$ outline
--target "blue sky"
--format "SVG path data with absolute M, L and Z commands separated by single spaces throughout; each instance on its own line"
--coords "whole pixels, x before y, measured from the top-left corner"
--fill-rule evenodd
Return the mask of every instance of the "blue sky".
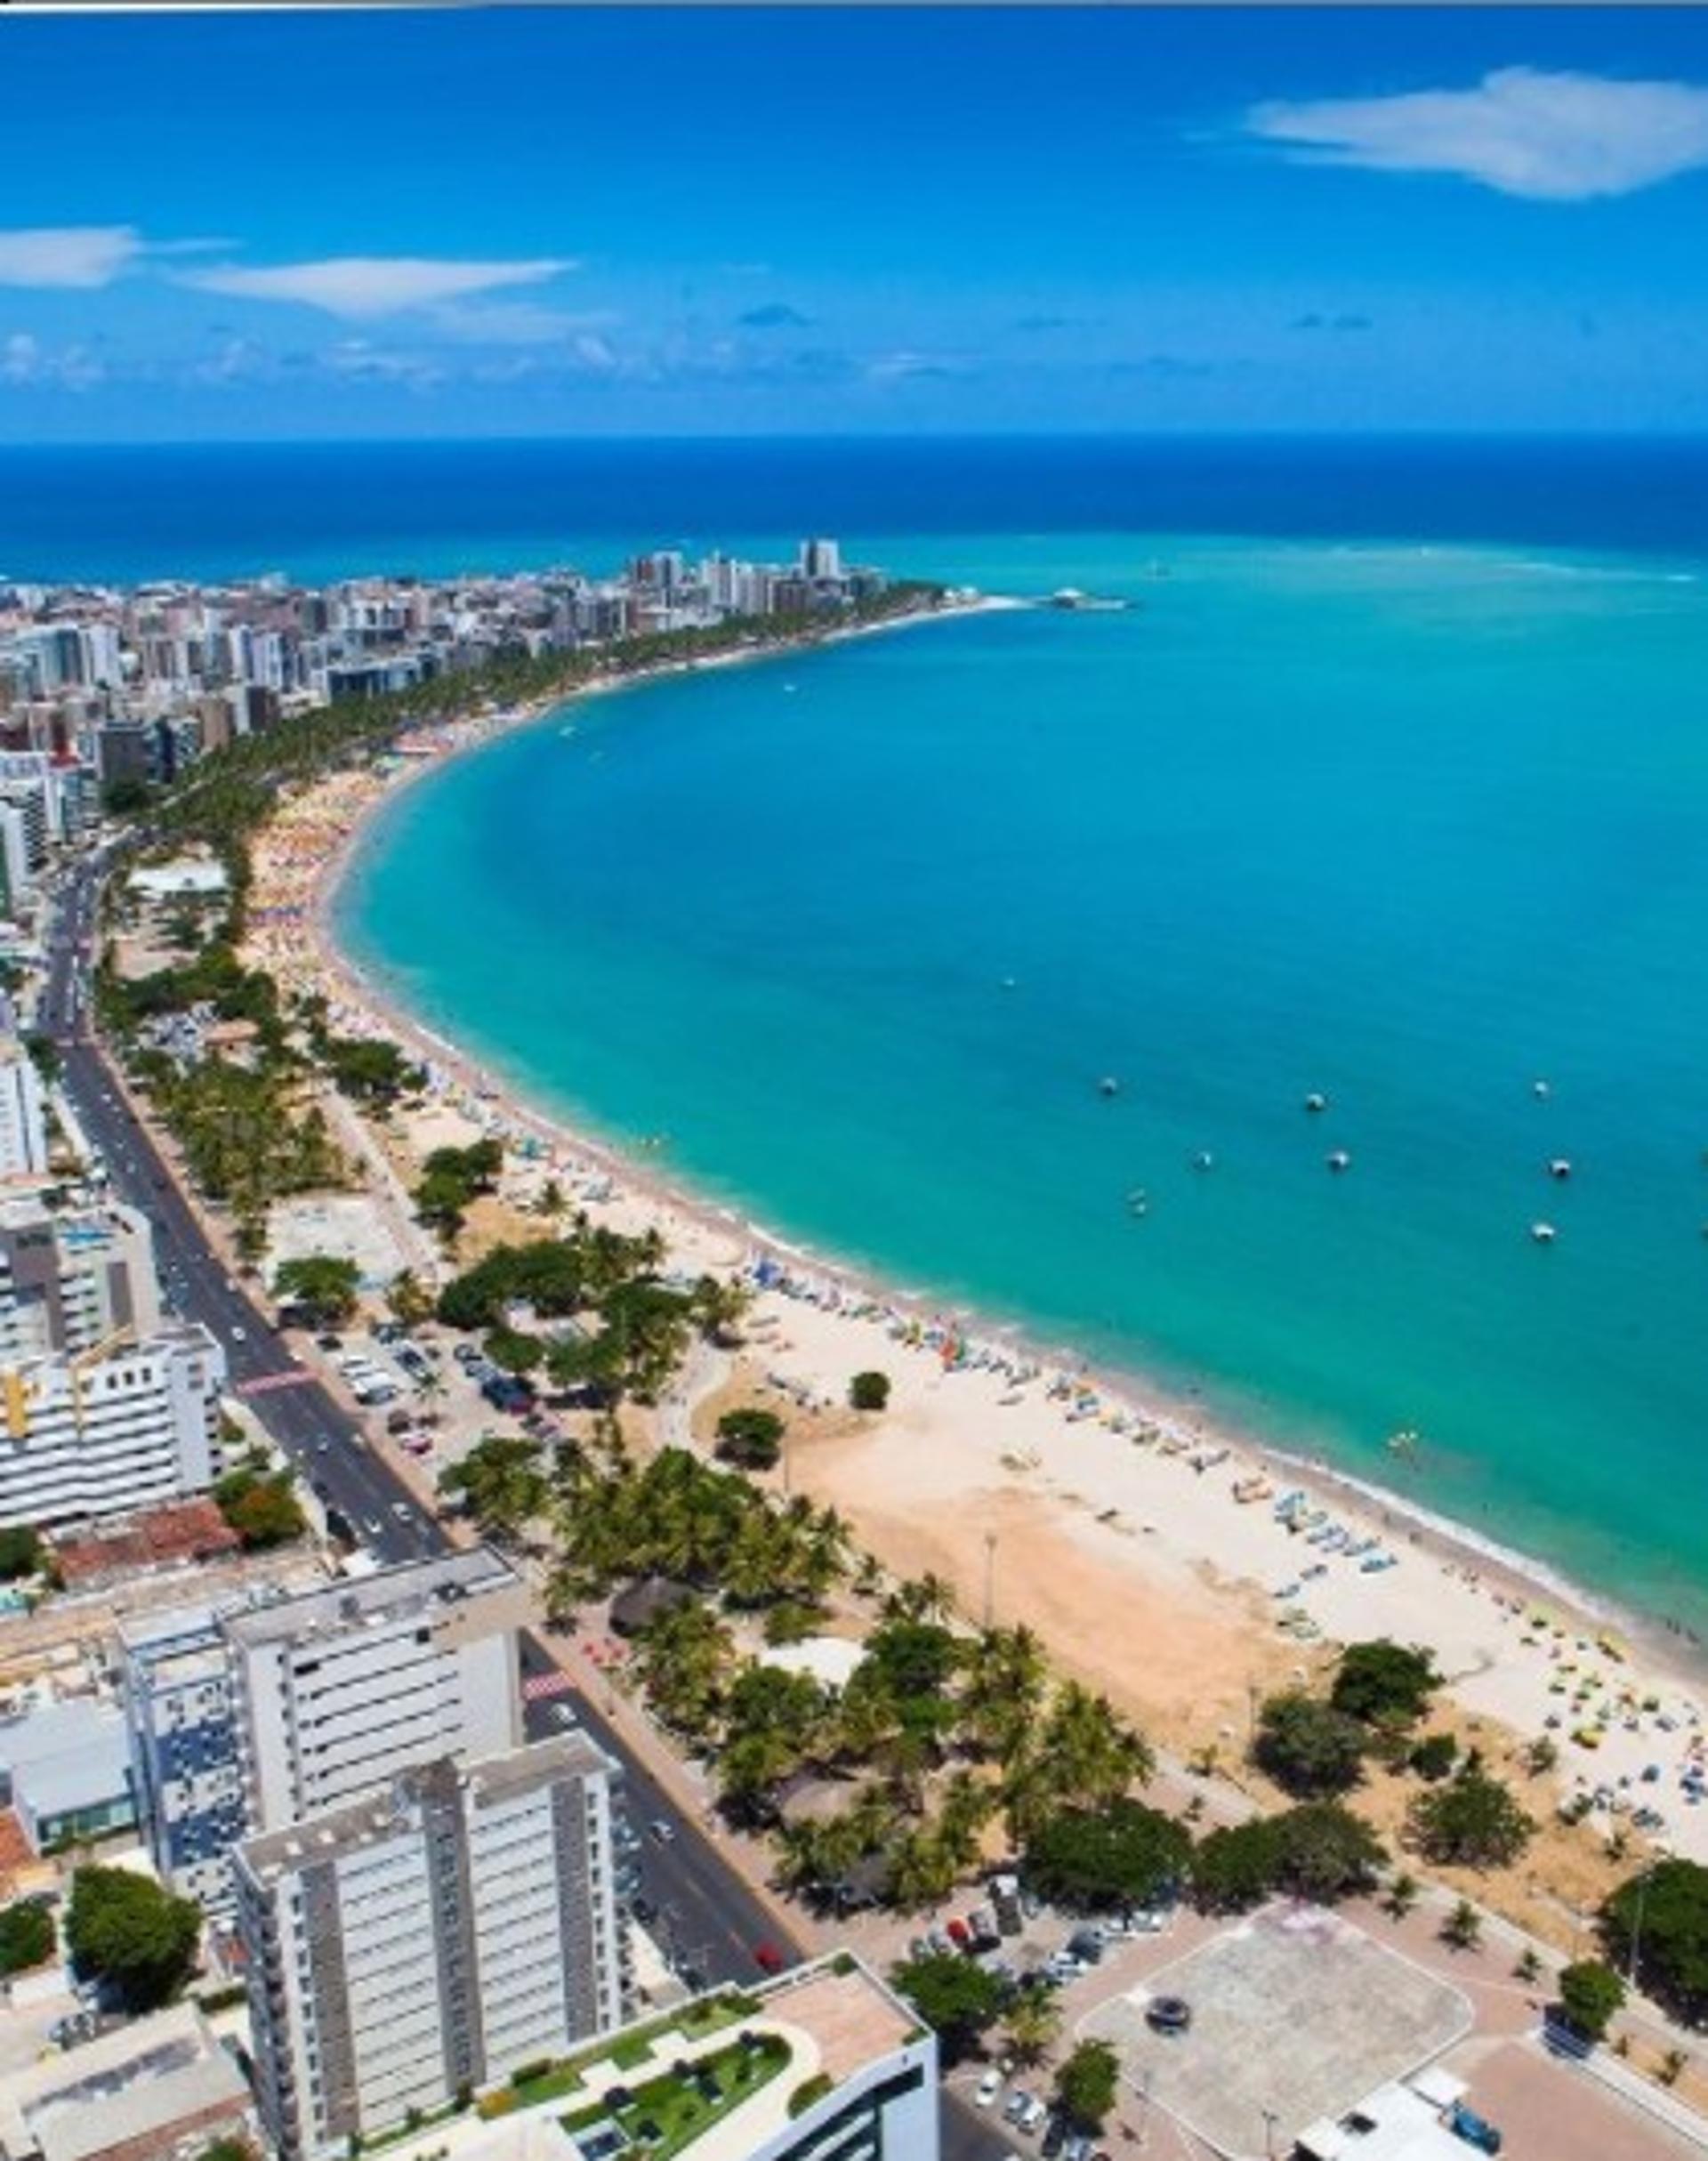
M 1708 428 L 1708 18 L 1691 10 L 803 11 L 705 11 L 20 17 L 0 20 L 7 135 L 0 217 L 0 441 L 912 430 Z

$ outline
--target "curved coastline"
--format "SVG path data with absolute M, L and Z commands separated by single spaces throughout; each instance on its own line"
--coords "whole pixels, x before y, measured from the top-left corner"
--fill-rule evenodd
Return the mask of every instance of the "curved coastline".
M 498 725 L 439 731 L 447 738 L 439 754 L 397 777 L 374 798 L 318 874 L 312 907 L 312 933 L 319 956 L 376 1020 L 441 1065 L 518 1129 L 598 1166 L 647 1202 L 741 1239 L 757 1253 L 809 1269 L 850 1295 L 878 1296 L 922 1320 L 947 1316 L 1045 1366 L 1072 1365 L 1117 1393 L 1138 1393 L 1154 1415 L 1235 1447 L 1406 1528 L 1419 1543 L 1462 1566 L 1493 1569 L 1516 1591 L 1563 1603 L 1596 1628 L 1614 1627 L 1644 1646 L 1688 1685 L 1708 1688 L 1708 1649 L 1686 1656 L 1683 1640 L 1643 1610 L 1593 1588 L 1553 1564 L 1472 1528 L 1307 1447 L 1277 1443 L 1226 1414 L 1207 1417 L 1194 1384 L 1167 1384 L 1145 1369 L 1095 1360 L 1073 1346 L 1050 1345 L 1016 1318 L 996 1318 L 951 1293 L 896 1284 L 881 1268 L 820 1249 L 802 1235 L 768 1225 L 757 1214 L 662 1173 L 619 1140 L 530 1096 L 527 1080 L 495 1071 L 503 1060 L 479 1054 L 411 1009 L 405 987 L 380 980 L 341 943 L 335 917 L 343 886 L 375 839 L 376 820 L 407 789 L 510 734 L 560 723 L 586 700 L 710 669 L 810 657 L 811 648 L 785 649 L 662 666 L 617 681 L 597 682 L 535 708 L 501 716 Z M 1025 606 L 1025 601 L 993 597 L 926 617 L 863 627 L 818 642 L 909 628 L 983 610 Z
M 414 1046 L 455 1081 L 490 1122 L 533 1137 L 577 1174 L 593 1171 L 672 1225 L 691 1224 L 721 1244 L 725 1266 L 762 1254 L 805 1277 L 835 1300 L 868 1302 L 925 1327 L 945 1318 L 1043 1367 L 1071 1367 L 1113 1401 L 1136 1404 L 1138 1415 L 1164 1431 L 1190 1435 L 1190 1447 L 1236 1450 L 1241 1459 L 1305 1488 L 1314 1502 L 1355 1518 L 1517 1613 L 1541 1607 L 1562 1612 L 1568 1626 L 1593 1636 L 1615 1629 L 1636 1650 L 1642 1671 L 1688 1691 L 1708 1684 L 1708 1664 L 1654 1620 L 1600 1595 L 1529 1554 L 1510 1549 L 1310 1450 L 1275 1446 L 1243 1423 L 1205 1419 L 1203 1405 L 1156 1384 L 1155 1378 L 1038 1346 L 1021 1324 L 994 1322 L 923 1291 L 898 1292 L 876 1271 L 863 1271 L 669 1176 L 614 1141 L 531 1098 L 526 1081 L 502 1077 L 409 1007 L 407 988 L 380 980 L 340 945 L 334 915 L 340 888 L 374 835 L 374 817 L 417 779 L 514 728 L 560 724 L 583 697 L 628 686 L 612 682 L 464 731 L 442 731 L 435 752 L 376 786 L 315 872 L 308 956 L 350 1007 Z

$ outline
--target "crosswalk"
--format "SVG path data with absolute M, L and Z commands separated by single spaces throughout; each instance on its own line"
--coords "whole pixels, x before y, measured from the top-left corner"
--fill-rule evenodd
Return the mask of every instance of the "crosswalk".
M 286 1370 L 239 1382 L 237 1385 L 236 1393 L 245 1398 L 270 1393 L 286 1389 L 314 1384 L 315 1375 L 305 1370 Z
M 521 1692 L 525 1702 L 535 1702 L 548 1699 L 575 1691 L 575 1682 L 570 1675 L 559 1668 L 529 1675 L 524 1680 Z

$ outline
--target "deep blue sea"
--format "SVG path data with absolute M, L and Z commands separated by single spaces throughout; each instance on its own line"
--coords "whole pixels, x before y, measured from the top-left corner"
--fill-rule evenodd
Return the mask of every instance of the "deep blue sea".
M 615 560 L 649 543 L 750 544 L 827 531 L 893 567 L 1028 594 L 1071 583 L 1141 603 L 1122 615 L 1020 611 L 938 625 L 597 699 L 458 763 L 390 807 L 341 900 L 345 936 L 423 1014 L 548 1100 L 619 1139 L 665 1133 L 677 1173 L 787 1232 L 1172 1383 L 1658 1613 L 1708 1625 L 1708 455 L 1699 445 L 1053 444 L 524 447 L 180 454 L 38 454 L 30 508 L 0 455 L 0 570 L 85 576 Z M 1412 1469 L 1383 1447 L 1402 1426 L 1423 1436 Z

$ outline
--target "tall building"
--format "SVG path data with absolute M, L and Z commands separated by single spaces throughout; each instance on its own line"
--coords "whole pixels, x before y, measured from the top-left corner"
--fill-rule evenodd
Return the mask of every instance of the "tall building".
M 217 1462 L 219 1400 L 226 1372 L 223 1352 L 206 1328 L 194 1325 L 160 1332 L 141 1342 L 71 1358 L 35 1358 L 0 1367 L 0 1525 L 55 1526 L 149 1507 L 210 1488 Z
M 112 1201 L 97 1209 L 51 1210 L 38 1195 L 0 1203 L 0 1364 L 58 1353 L 73 1358 L 93 1351 L 125 1332 L 140 1340 L 155 1334 L 162 1323 L 149 1226 L 142 1212 Z M 0 1149 L 4 1148 L 8 1075 L 0 1066 Z
M 403 1769 L 442 1756 L 484 1756 L 516 1748 L 523 1738 L 515 1633 L 528 1618 L 526 1588 L 492 1553 L 479 1550 L 405 1565 L 228 1617 L 223 1627 L 231 1649 L 249 1824 L 265 1832 L 354 1798 Z
M 444 1760 L 400 1775 L 389 1788 L 245 1842 L 235 1855 L 239 1931 L 246 1952 L 258 2101 L 264 2125 L 284 2161 L 310 2161 L 402 2125 L 412 2109 L 426 2111 L 623 2022 L 624 1953 L 613 1880 L 612 1810 L 616 1767 L 583 1735 L 568 1735 L 460 1766 Z
M 14 1034 L 0 1033 L 0 1184 L 20 1180 L 39 1180 L 48 1173 L 44 1095 L 34 1061 Z
M 800 561 L 802 575 L 810 580 L 835 580 L 842 577 L 842 569 L 839 543 L 832 539 L 808 539 L 802 545 Z
M 243 1596 L 226 1604 L 144 1617 L 121 1631 L 122 1675 L 139 1811 L 155 1864 L 174 1890 L 219 1915 L 232 1905 L 231 1851 L 243 1835 L 271 1831 L 366 1793 L 404 1770 L 439 1758 L 495 1754 L 520 1745 L 522 1726 L 514 1632 L 527 1611 L 524 1589 L 504 1565 L 485 1551 L 423 1561 L 292 1595 Z

